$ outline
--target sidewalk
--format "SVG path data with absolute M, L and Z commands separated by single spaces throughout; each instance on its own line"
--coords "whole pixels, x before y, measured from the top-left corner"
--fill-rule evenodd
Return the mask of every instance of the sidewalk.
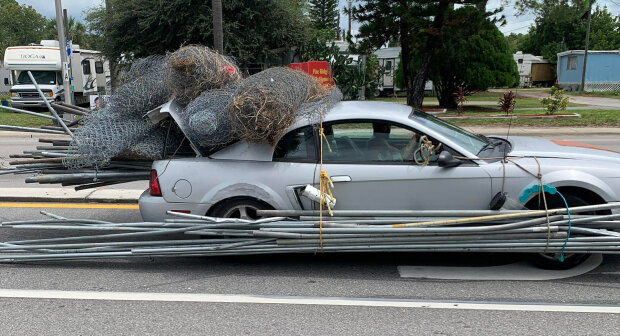
M 75 191 L 73 188 L 59 187 L 57 188 L 0 188 L 0 201 L 5 202 L 47 202 L 80 203 L 137 203 L 140 195 L 145 191 L 141 189 L 94 189 Z

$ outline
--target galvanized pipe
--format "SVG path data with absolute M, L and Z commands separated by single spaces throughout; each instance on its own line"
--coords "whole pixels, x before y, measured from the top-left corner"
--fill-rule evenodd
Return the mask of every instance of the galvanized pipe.
M 31 72 L 32 71 L 27 71 L 27 73 L 32 82 L 32 83 L 35 87 L 41 98 L 48 108 L 50 112 L 68 135 L 72 138 L 74 138 L 72 131 L 68 128 L 64 122 L 59 116 L 54 109 L 50 104 L 38 85 Z

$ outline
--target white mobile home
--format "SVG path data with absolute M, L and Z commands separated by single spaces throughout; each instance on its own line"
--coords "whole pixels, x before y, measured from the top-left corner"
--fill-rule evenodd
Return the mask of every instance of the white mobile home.
M 10 89 L 11 102 L 14 107 L 39 107 L 44 106 L 44 102 L 39 96 L 26 71 L 31 71 L 35 80 L 42 90 L 48 101 L 58 101 L 64 98 L 63 75 L 60 52 L 65 52 L 65 48 L 60 49 L 58 41 L 44 40 L 39 44 L 32 44 L 28 46 L 15 46 L 7 48 L 4 57 L 4 65 L 6 69 L 11 70 L 11 77 L 13 85 Z M 105 89 L 106 82 L 109 78 L 109 68 L 108 63 L 98 51 L 80 49 L 79 45 L 72 45 L 71 52 L 69 59 L 71 70 L 71 89 L 74 95 L 74 102 L 79 105 L 89 104 L 89 96 Z
M 543 86 L 549 86 L 553 85 L 555 78 L 553 68 L 550 62 L 541 56 L 537 56 L 530 54 L 524 54 L 521 50 L 512 55 L 517 65 L 520 77 L 520 87 Z
M 2 63 L 0 61 L 0 95 L 7 94 L 9 93 L 9 89 L 10 89 L 12 85 L 11 76 L 11 71 L 3 67 Z

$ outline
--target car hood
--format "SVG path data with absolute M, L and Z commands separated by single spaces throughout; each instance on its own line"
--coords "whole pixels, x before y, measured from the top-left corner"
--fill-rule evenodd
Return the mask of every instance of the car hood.
M 567 159 L 588 160 L 597 160 L 610 162 L 620 164 L 620 153 L 603 148 L 587 144 L 576 142 L 561 140 L 552 140 L 539 138 L 511 136 L 508 139 L 512 146 L 511 156 L 541 157 Z

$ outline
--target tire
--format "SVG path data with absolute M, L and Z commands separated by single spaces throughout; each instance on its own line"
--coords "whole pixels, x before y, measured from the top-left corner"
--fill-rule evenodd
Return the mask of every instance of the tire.
M 566 270 L 574 267 L 586 260 L 589 255 L 576 253 L 564 253 L 564 261 L 559 261 L 558 259 L 560 255 L 559 253 L 538 253 L 536 254 L 532 254 L 529 261 L 535 266 L 542 269 L 553 270 Z M 566 206 L 560 195 L 552 195 L 546 194 L 548 209 L 563 208 Z M 588 202 L 577 196 L 570 194 L 564 195 L 569 207 L 590 205 Z M 528 208 L 533 209 L 539 209 L 538 202 L 534 199 L 528 203 Z M 590 215 L 594 214 L 593 212 L 591 213 L 582 213 L 580 214 Z M 541 199 L 541 204 L 540 208 L 545 209 Z
M 272 209 L 272 207 L 263 202 L 254 199 L 246 198 L 242 198 L 240 199 L 234 199 L 226 201 L 216 206 L 216 207 L 212 212 L 212 216 L 223 218 L 237 218 L 253 220 L 263 218 L 255 213 L 258 210 L 263 210 Z

